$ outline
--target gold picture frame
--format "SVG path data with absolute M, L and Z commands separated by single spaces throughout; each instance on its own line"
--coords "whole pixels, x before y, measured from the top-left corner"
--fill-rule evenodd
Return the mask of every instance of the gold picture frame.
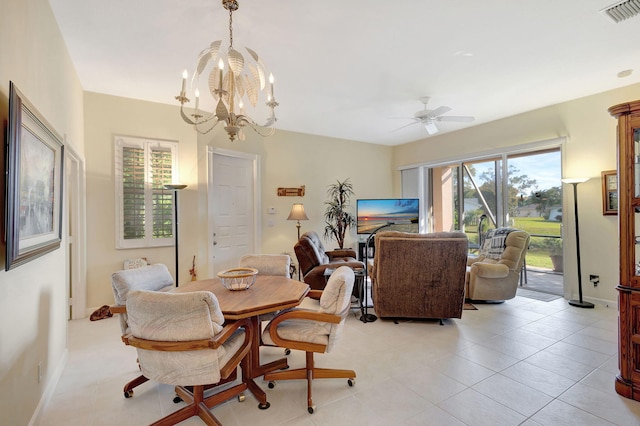
M 603 207 L 603 215 L 618 215 L 618 191 L 617 170 L 601 171 L 602 181 Z

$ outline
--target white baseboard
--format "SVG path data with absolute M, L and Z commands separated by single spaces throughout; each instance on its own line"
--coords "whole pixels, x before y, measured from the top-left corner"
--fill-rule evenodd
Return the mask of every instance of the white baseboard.
M 54 370 L 52 375 L 45 387 L 44 391 L 36 408 L 28 424 L 30 426 L 34 426 L 40 424 L 42 412 L 50 400 L 53 395 L 61 377 L 68 360 L 69 352 L 68 354 L 68 349 L 65 349 L 60 361 Z

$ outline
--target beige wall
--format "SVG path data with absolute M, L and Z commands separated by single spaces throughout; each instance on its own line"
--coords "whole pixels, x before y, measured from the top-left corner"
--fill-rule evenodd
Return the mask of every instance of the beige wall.
M 66 243 L 64 238 L 61 248 L 8 272 L 4 271 L 4 245 L 1 250 L 3 262 L 0 280 L 0 423 L 10 425 L 24 425 L 28 424 L 43 394 L 51 391 L 55 383 L 55 376 L 63 366 L 66 353 L 67 292 L 65 287 Z M 65 137 L 67 149 L 73 149 L 79 156 L 83 156 L 83 127 L 82 90 L 47 0 L 3 0 L 0 4 L 0 122 L 7 124 L 9 81 L 13 81 L 17 86 L 55 130 Z M 38 364 L 42 364 L 43 380 L 38 383 Z
M 115 226 L 114 135 L 122 135 L 178 141 L 180 181 L 189 185 L 179 195 L 180 241 L 184 248 L 197 228 L 185 219 L 197 195 L 197 168 L 196 164 L 197 138 L 192 129 L 180 119 L 177 108 L 167 105 L 140 101 L 132 99 L 85 92 L 85 101 L 87 214 L 87 307 L 89 311 L 101 305 L 114 303 L 110 277 L 112 272 L 122 268 L 123 262 L 127 258 L 146 257 L 153 263 L 165 263 L 173 272 L 175 263 L 173 246 L 160 248 L 115 250 L 116 233 Z M 190 265 L 190 260 L 183 256 L 187 250 L 181 250 L 181 265 Z M 181 270 L 180 279 L 188 277 L 188 267 Z
M 434 137 L 397 147 L 394 151 L 394 167 L 425 162 L 433 162 L 508 147 L 564 136 L 568 138 L 563 149 L 563 177 L 588 176 L 592 179 L 578 187 L 580 222 L 582 277 L 584 297 L 596 301 L 603 301 L 615 307 L 617 296 L 615 288 L 618 283 L 618 239 L 617 216 L 602 216 L 601 171 L 616 169 L 616 122 L 606 111 L 611 106 L 623 102 L 640 99 L 640 84 L 631 86 L 563 103 L 463 130 Z M 565 241 L 564 271 L 568 298 L 577 298 L 577 279 L 575 233 L 573 213 L 562 215 Z M 564 194 L 565 212 L 573 212 L 573 198 L 571 186 Z M 600 275 L 600 285 L 595 288 L 588 281 L 588 274 Z
M 260 164 L 261 195 L 259 208 L 261 253 L 292 253 L 296 237 L 295 223 L 286 220 L 293 202 L 303 202 L 310 221 L 303 221 L 301 231 L 315 230 L 321 233 L 324 228 L 323 214 L 327 186 L 337 180 L 351 179 L 356 193 L 353 208 L 355 215 L 355 199 L 393 196 L 393 179 L 391 147 L 302 134 L 278 130 L 272 137 L 263 138 L 249 130 L 246 141 L 230 142 L 223 130 L 217 129 L 206 135 L 199 135 L 179 117 L 177 107 L 93 93 L 85 93 L 85 116 L 87 163 L 87 287 L 88 310 L 113 301 L 110 279 L 111 273 L 121 267 L 124 259 L 146 255 L 152 263 L 165 263 L 173 273 L 175 261 L 173 247 L 120 250 L 115 250 L 115 199 L 113 135 L 117 134 L 173 140 L 178 140 L 181 181 L 189 186 L 179 194 L 180 245 L 180 281 L 189 280 L 188 273 L 194 254 L 199 278 L 206 278 L 207 239 L 206 164 L 207 146 L 258 155 Z M 306 185 L 305 197 L 277 197 L 277 187 L 294 187 Z M 346 244 L 355 247 L 356 235 L 354 229 L 346 239 Z M 276 208 L 276 214 L 267 214 L 268 207 Z M 330 248 L 334 242 L 326 242 Z

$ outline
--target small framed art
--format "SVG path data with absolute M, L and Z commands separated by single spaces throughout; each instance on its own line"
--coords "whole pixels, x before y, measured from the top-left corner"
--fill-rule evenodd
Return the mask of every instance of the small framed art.
M 618 215 L 618 192 L 617 171 L 615 170 L 601 172 L 602 180 L 603 206 L 603 215 Z

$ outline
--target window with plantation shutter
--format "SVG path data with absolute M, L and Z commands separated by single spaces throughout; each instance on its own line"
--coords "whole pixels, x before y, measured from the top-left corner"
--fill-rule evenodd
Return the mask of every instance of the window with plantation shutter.
M 116 136 L 115 141 L 115 158 L 117 225 L 116 248 L 132 248 L 173 245 L 173 191 L 165 189 L 163 185 L 176 182 L 177 143 L 165 141 Z

